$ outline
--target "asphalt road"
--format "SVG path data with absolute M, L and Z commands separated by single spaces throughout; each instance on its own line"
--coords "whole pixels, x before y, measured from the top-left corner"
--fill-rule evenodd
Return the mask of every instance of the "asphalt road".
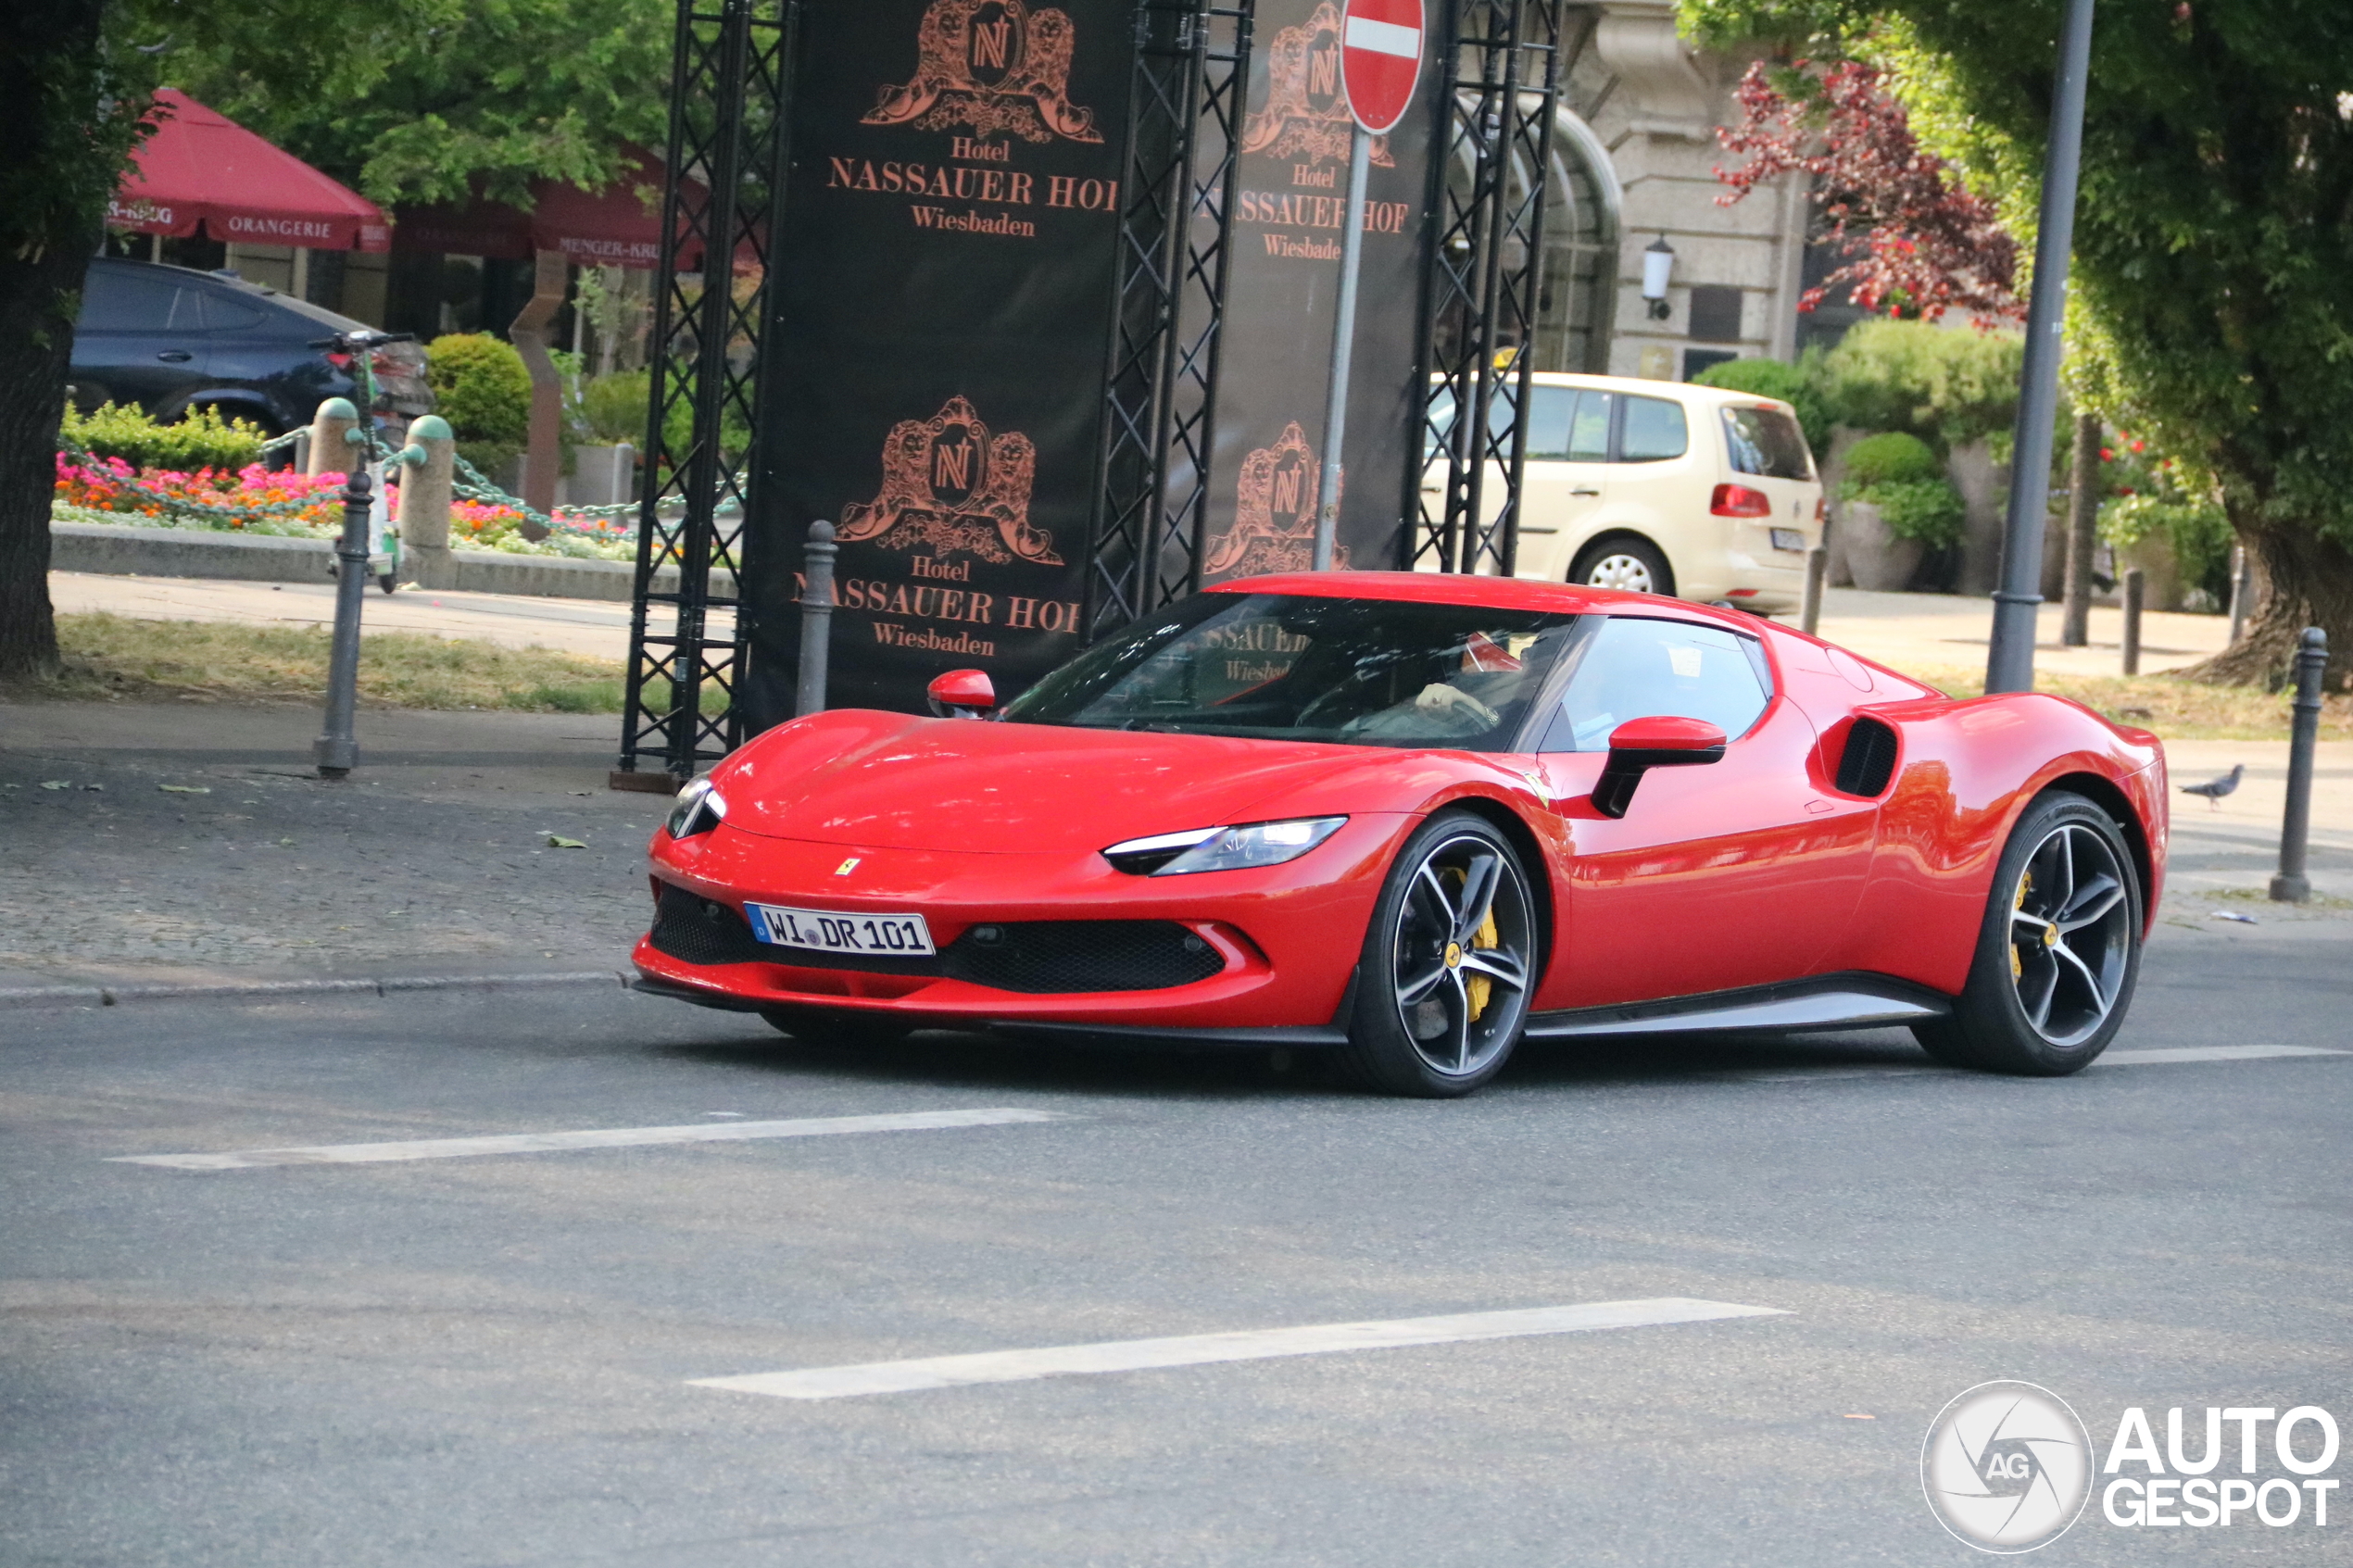
M 2353 1427 L 2353 1261 L 2348 1261 L 2353 1054 L 2108 1063 L 2068 1081 L 2013 1081 L 1936 1069 L 1899 1034 L 1532 1049 L 1488 1093 L 1447 1105 L 1371 1099 L 1267 1058 L 1088 1053 L 930 1035 L 879 1053 L 781 1039 L 753 1021 L 610 992 L 0 1012 L 0 1563 L 164 1565 L 823 1564 L 1844 1565 L 1980 1562 L 1925 1507 L 1918 1458 L 1931 1416 L 1983 1379 L 2028 1379 L 2069 1400 L 2103 1456 L 2124 1407 L 2189 1407 L 2323 1405 Z M 1661 1298 L 1775 1309 L 1769 1315 L 939 1387 L 813 1401 L 698 1386 L 698 1379 L 987 1351 Z M 2121 1051 L 2271 1045 L 2353 1051 L 2353 968 L 2343 928 L 2160 935 Z M 717 1141 L 187 1170 L 123 1157 L 961 1110 L 1028 1119 Z M 2353 1497 L 2322 1526 L 2128 1529 L 2086 1514 L 2039 1562 L 2347 1562 Z

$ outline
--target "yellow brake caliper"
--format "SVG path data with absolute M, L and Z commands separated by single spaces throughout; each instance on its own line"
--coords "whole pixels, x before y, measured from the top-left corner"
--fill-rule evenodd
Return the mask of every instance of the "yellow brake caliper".
M 1464 980 L 1469 1006 L 1469 1020 L 1475 1022 L 1480 1018 L 1491 1000 L 1493 982 L 1489 976 L 1474 972 Z M 1475 949 L 1492 949 L 1500 947 L 1500 935 L 1491 900 L 1484 921 L 1473 936 L 1471 947 Z M 1466 874 L 1459 871 L 1452 872 L 1459 888 L 1466 882 Z
M 2032 880 L 2031 872 L 2022 872 L 2014 901 L 2014 909 L 2021 909 L 2031 890 Z M 2021 979 L 2023 971 L 2022 961 L 2019 954 L 2014 927 L 2009 951 L 2014 981 Z

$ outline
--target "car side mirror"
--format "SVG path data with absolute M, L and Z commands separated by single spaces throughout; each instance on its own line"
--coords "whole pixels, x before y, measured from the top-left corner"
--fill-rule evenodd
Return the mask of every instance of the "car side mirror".
M 1721 728 L 1701 720 L 1662 715 L 1631 720 L 1617 727 L 1610 735 L 1608 759 L 1591 797 L 1594 809 L 1604 817 L 1623 818 L 1643 773 L 1655 767 L 1701 765 L 1721 760 L 1728 740 Z
M 968 669 L 946 672 L 935 678 L 927 686 L 927 699 L 934 715 L 945 718 L 980 718 L 996 706 L 992 681 L 985 671 Z

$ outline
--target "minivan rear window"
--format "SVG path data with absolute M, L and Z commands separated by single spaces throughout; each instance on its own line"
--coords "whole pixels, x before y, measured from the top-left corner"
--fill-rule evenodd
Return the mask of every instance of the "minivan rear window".
M 1816 477 L 1810 453 L 1796 420 L 1778 409 L 1748 407 L 1728 407 L 1721 410 L 1733 471 L 1768 478 L 1809 481 Z

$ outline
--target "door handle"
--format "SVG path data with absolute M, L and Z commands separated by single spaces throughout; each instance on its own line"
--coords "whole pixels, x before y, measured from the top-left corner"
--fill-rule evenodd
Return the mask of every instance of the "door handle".
M 1597 488 L 1586 487 L 1580 487 L 1570 490 L 1568 494 L 1573 496 L 1597 496 L 1602 493 Z
M 158 353 L 156 357 L 158 360 L 172 363 L 182 363 L 189 361 L 193 357 L 189 351 L 182 350 L 170 350 Z

